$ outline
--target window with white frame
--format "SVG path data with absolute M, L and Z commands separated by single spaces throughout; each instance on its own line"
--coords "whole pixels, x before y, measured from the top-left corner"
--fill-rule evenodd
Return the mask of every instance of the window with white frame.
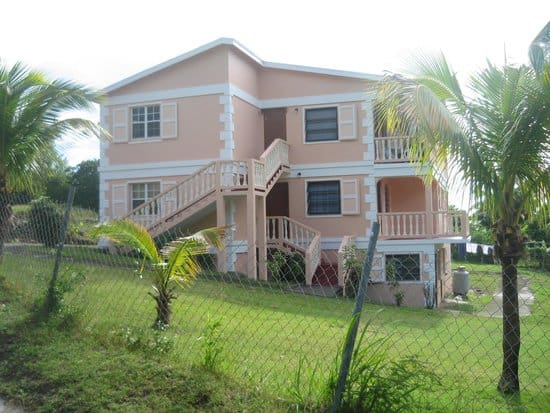
M 161 134 L 160 127 L 161 116 L 160 111 L 160 105 L 152 105 L 148 106 L 131 107 L 132 113 L 132 139 L 136 139 L 159 138 Z
M 156 196 L 160 193 L 160 182 L 147 182 L 145 183 L 137 183 L 131 184 L 131 201 L 132 209 L 136 208 L 142 204 L 147 202 Z M 159 207 L 155 206 L 147 213 L 151 214 L 155 214 L 158 212 L 158 208 Z
M 307 182 L 307 215 L 341 215 L 341 207 L 340 180 L 334 180 L 332 181 L 313 181 Z
M 385 256 L 386 278 L 387 281 L 395 280 L 396 281 L 421 281 L 420 272 L 420 254 L 413 254 L 389 254 Z
M 336 107 L 329 107 L 305 109 L 305 142 L 315 142 L 338 141 L 338 108 Z

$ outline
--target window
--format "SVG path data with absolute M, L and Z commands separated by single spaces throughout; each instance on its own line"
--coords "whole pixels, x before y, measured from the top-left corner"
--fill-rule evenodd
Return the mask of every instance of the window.
M 148 201 L 156 196 L 160 193 L 160 182 L 149 182 L 147 183 L 136 183 L 131 185 L 131 199 L 132 209 L 136 208 L 140 205 Z M 154 214 L 158 213 L 158 206 L 151 206 L 151 209 L 146 213 L 150 214 Z
M 338 114 L 337 107 L 328 107 L 324 108 L 305 109 L 305 138 L 306 142 L 313 142 L 336 141 L 338 140 Z
M 132 138 L 135 139 L 156 138 L 160 137 L 160 105 L 153 105 L 149 106 L 132 107 Z
M 420 281 L 420 254 L 399 254 L 397 255 L 386 255 L 386 280 L 391 281 L 393 277 L 397 281 Z
M 341 215 L 340 181 L 319 181 L 317 182 L 307 182 L 307 215 Z

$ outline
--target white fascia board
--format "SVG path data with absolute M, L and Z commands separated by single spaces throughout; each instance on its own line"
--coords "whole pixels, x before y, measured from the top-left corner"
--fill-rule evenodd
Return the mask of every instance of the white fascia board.
M 104 91 L 108 93 L 125 86 L 145 77 L 198 55 L 221 45 L 233 46 L 259 65 L 266 68 L 289 70 L 329 75 L 343 77 L 363 79 L 377 81 L 381 80 L 383 76 L 358 72 L 338 70 L 314 67 L 267 62 L 264 61 L 236 40 L 231 38 L 220 38 L 211 42 L 185 53 L 144 70 L 110 85 L 104 88 Z
M 190 175 L 198 169 L 213 161 L 214 159 L 209 160 L 203 160 L 168 162 L 131 164 L 115 165 L 104 167 L 98 169 L 102 180 L 131 179 L 171 176 L 181 176 Z
M 310 164 L 294 164 L 290 165 L 290 171 L 288 177 L 291 178 L 301 178 L 316 177 L 335 176 L 360 175 L 367 175 L 372 173 L 372 167 L 363 161 L 355 161 L 351 162 L 320 163 Z
M 421 176 L 427 174 L 427 168 L 419 169 L 416 165 L 405 162 L 401 163 L 375 163 L 373 168 L 374 172 L 374 176 L 378 178 L 389 177 L 414 176 Z

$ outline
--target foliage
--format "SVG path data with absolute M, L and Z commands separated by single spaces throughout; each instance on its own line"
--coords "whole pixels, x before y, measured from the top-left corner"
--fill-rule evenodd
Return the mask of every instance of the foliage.
M 358 290 L 363 266 L 363 262 L 365 258 L 365 254 L 364 251 L 359 251 L 354 244 L 346 244 L 343 250 L 343 255 L 344 277 L 345 280 L 343 294 L 347 297 L 355 297 Z
M 383 412 L 412 411 L 419 407 L 415 398 L 415 392 L 424 389 L 432 389 L 440 383 L 438 378 L 431 370 L 428 364 L 413 356 L 403 357 L 393 360 L 388 356 L 388 351 L 390 336 L 379 337 L 366 335 L 373 319 L 369 319 L 365 324 L 355 344 L 345 388 L 338 412 Z M 334 397 L 341 363 L 347 343 L 351 338 L 351 331 L 359 321 L 359 316 L 354 316 L 350 322 L 341 352 L 336 359 L 335 366 L 328 380 L 325 396 L 325 406 L 330 406 Z
M 550 154 L 550 62 L 533 61 L 533 67 L 505 65 L 501 68 L 489 63 L 487 67 L 470 78 L 469 86 L 476 94 L 464 94 L 456 75 L 444 56 L 434 57 L 423 56 L 417 59 L 412 76 L 388 75 L 378 89 L 377 109 L 381 112 L 390 132 L 412 137 L 411 157 L 429 170 L 429 179 L 441 168 L 461 172 L 453 175 L 464 179 L 464 186 L 470 189 L 472 198 L 491 222 L 496 255 L 502 266 L 503 306 L 503 368 L 498 387 L 502 394 L 519 394 L 518 362 L 521 343 L 517 282 L 517 263 L 524 251 L 525 237 L 520 228 L 521 220 L 536 213 L 548 218 L 550 211 L 550 174 L 547 166 Z M 547 42 L 544 46 L 532 44 L 532 56 L 547 58 L 546 54 L 535 52 L 543 46 L 546 51 L 550 44 L 547 30 L 543 37 Z
M 177 298 L 176 287 L 187 287 L 192 283 L 201 269 L 197 261 L 196 257 L 207 253 L 210 245 L 220 249 L 222 244 L 223 228 L 211 228 L 202 230 L 191 236 L 179 238 L 169 243 L 159 250 L 151 236 L 144 227 L 130 220 L 121 220 L 101 225 L 94 230 L 91 235 L 95 237 L 101 237 L 130 248 L 140 254 L 142 258 L 138 271 L 139 275 L 148 274 L 151 279 L 153 292 L 148 294 L 156 301 L 157 315 L 153 326 L 158 329 L 164 329 L 169 325 L 171 316 L 171 302 Z
M 65 116 L 66 112 L 86 111 L 93 109 L 93 103 L 99 102 L 102 95 L 100 92 L 73 82 L 64 80 L 49 80 L 40 72 L 31 70 L 20 63 L 8 67 L 0 61 L 0 136 L 0 261 L 3 253 L 3 248 L 12 213 L 10 194 L 19 191 L 35 192 L 43 185 L 46 172 L 50 171 L 52 161 L 59 159 L 55 149 L 55 141 L 63 135 L 69 133 L 74 136 L 99 136 L 100 132 L 97 124 L 91 120 L 75 117 Z
M 305 282 L 305 261 L 303 256 L 298 252 L 286 253 L 278 249 L 270 253 L 267 264 L 267 267 L 271 275 L 275 280 L 280 281 L 297 283 L 301 283 Z
M 207 323 L 202 335 L 197 339 L 200 340 L 203 353 L 203 367 L 208 370 L 213 371 L 218 369 L 220 355 L 223 350 L 223 346 L 222 342 L 223 338 L 221 334 L 221 320 L 218 318 L 213 319 L 208 317 Z
M 48 247 L 54 247 L 60 242 L 64 218 L 63 213 L 59 206 L 46 197 L 41 197 L 31 202 L 28 219 L 30 228 L 36 240 Z
M 543 240 L 539 242 L 529 242 L 526 244 L 527 256 L 527 262 L 528 264 L 537 268 L 545 268 L 548 266 L 550 270 L 550 246 L 549 248 Z
M 396 306 L 401 307 L 405 294 L 404 290 L 401 287 L 396 274 L 396 262 L 392 259 L 386 264 L 386 276 L 390 290 L 391 290 L 394 296 Z
M 98 170 L 99 164 L 99 160 L 95 159 L 96 160 L 86 160 L 77 165 L 71 177 L 76 187 L 74 202 L 74 204 L 83 208 L 89 209 L 97 212 L 99 208 L 99 175 Z

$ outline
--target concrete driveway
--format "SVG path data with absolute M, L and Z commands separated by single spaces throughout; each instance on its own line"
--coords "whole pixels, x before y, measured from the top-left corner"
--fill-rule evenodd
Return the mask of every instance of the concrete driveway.
M 518 295 L 519 311 L 519 316 L 527 316 L 531 315 L 531 306 L 533 305 L 535 297 L 529 286 L 529 279 L 518 276 L 518 283 L 519 291 Z M 484 309 L 477 313 L 477 315 L 485 317 L 493 317 L 502 318 L 502 307 L 503 299 L 502 290 L 494 294 L 491 300 Z

